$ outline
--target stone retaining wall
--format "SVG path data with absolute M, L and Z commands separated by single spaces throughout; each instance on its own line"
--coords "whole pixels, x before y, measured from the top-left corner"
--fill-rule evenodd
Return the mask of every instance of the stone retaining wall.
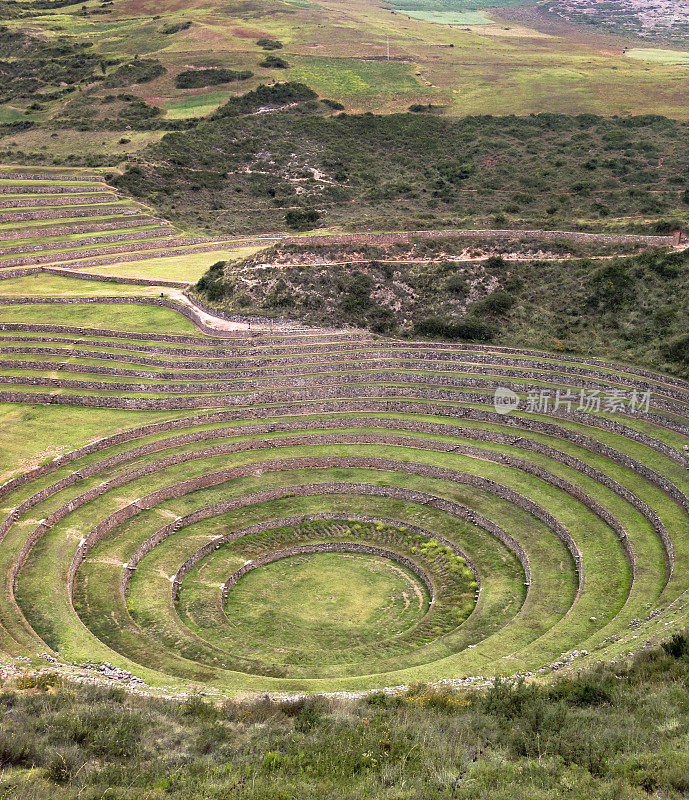
M 184 288 L 189 284 L 185 281 L 178 281 L 166 279 L 152 279 L 136 277 L 127 277 L 116 275 L 109 275 L 97 273 L 84 273 L 83 271 L 75 272 L 66 268 L 52 267 L 41 267 L 38 271 L 57 275 L 85 280 L 132 285 L 151 286 L 158 286 L 174 288 Z
M 367 469 L 406 473 L 439 480 L 464 484 L 493 495 L 523 509 L 544 523 L 570 550 L 580 576 L 580 592 L 583 585 L 582 559 L 576 544 L 567 530 L 556 518 L 530 499 L 507 487 L 483 477 L 433 466 L 394 461 L 381 458 L 350 458 L 327 457 L 323 458 L 296 458 L 245 465 L 203 475 L 199 477 L 167 486 L 125 506 L 99 523 L 88 535 L 75 556 L 70 576 L 72 581 L 77 568 L 92 547 L 108 532 L 145 509 L 149 509 L 169 499 L 178 498 L 195 491 L 214 487 L 233 479 L 255 475 L 258 469 L 264 472 L 311 469 Z M 367 487 L 366 493 L 377 494 L 372 489 L 392 488 L 393 492 L 407 492 L 406 498 L 416 502 L 426 502 L 436 508 L 463 508 L 466 520 L 488 522 L 472 509 L 422 493 L 395 487 Z M 313 491 L 313 485 L 290 486 L 289 495 L 305 496 Z M 108 489 L 122 484 L 120 477 L 103 484 L 82 497 L 90 496 L 93 491 L 101 494 Z M 520 551 L 527 557 L 518 542 L 510 536 L 504 542 L 516 553 Z M 151 473 L 150 465 L 130 473 L 129 480 Z M 51 526 L 63 517 L 56 512 L 44 523 Z M 83 504 L 80 497 L 71 502 Z M 412 499 L 424 496 L 424 501 Z M 273 491 L 283 492 L 284 488 Z
M 118 216 L 141 215 L 141 209 L 126 206 L 122 207 L 118 205 L 115 209 L 107 206 L 100 207 L 77 208 L 71 207 L 62 209 L 34 211 L 0 212 L 0 222 L 38 221 L 43 220 L 77 218 L 97 216 Z
M 338 244 L 375 244 L 387 246 L 402 242 L 406 243 L 418 239 L 468 238 L 476 239 L 493 238 L 507 239 L 532 238 L 550 241 L 561 239 L 585 243 L 593 242 L 614 244 L 629 243 L 652 244 L 662 246 L 672 246 L 674 240 L 673 236 L 614 234 L 605 234 L 565 231 L 523 230 L 498 229 L 498 230 L 453 229 L 451 230 L 429 230 L 406 232 L 373 233 L 369 234 L 359 233 L 302 237 L 296 236 L 281 237 L 283 243 L 306 245 Z
M 39 194 L 91 194 L 103 192 L 103 186 L 71 186 L 67 187 L 56 184 L 43 186 L 40 185 L 27 183 L 27 184 L 15 186 L 2 184 L 0 186 L 0 195 L 5 194 L 22 194 L 26 195 Z M 4 174 L 0 174 L 1 179 L 8 179 Z
M 531 586 L 531 571 L 527 554 L 518 541 L 497 525 L 466 506 L 423 492 L 392 486 L 346 483 L 324 483 L 320 484 L 303 484 L 266 490 L 201 508 L 170 523 L 157 531 L 139 547 L 127 566 L 127 571 L 134 569 L 141 559 L 169 536 L 184 527 L 233 511 L 289 497 L 311 497 L 319 495 L 340 494 L 391 498 L 428 506 L 468 521 L 482 528 L 512 551 L 522 565 L 527 586 Z M 121 508 L 95 526 L 80 546 L 71 563 L 68 580 L 68 590 L 71 601 L 76 573 L 92 547 L 112 530 L 133 517 L 142 510 L 172 497 L 180 497 L 199 488 L 205 488 L 222 473 L 216 473 L 214 477 L 204 476 L 155 492 L 156 500 L 150 495 Z M 122 585 L 126 586 L 128 578 L 124 577 Z M 294 459 L 298 461 L 312 461 L 312 459 Z
M 159 219 L 141 215 L 141 217 L 130 218 L 108 222 L 100 222 L 64 225 L 57 227 L 45 226 L 25 228 L 2 232 L 2 241 L 39 237 L 60 236 L 147 226 L 164 226 L 173 231 L 169 223 Z
M 380 428 L 387 430 L 393 426 L 401 430 L 460 437 L 521 448 L 543 455 L 567 466 L 608 488 L 636 508 L 648 520 L 662 544 L 669 578 L 674 562 L 674 548 L 666 528 L 654 512 L 630 491 L 608 476 L 578 459 L 539 442 L 492 431 L 407 420 L 391 421 L 359 418 L 354 420 L 344 419 L 273 423 L 267 426 L 252 426 L 250 432 L 243 428 L 197 431 L 147 444 L 88 466 L 58 484 L 60 489 L 86 478 L 134 459 L 166 449 L 232 436 L 311 429 Z M 624 528 L 606 509 L 575 485 L 531 463 L 505 453 L 499 453 L 463 444 L 410 438 L 391 433 L 371 435 L 325 435 L 312 433 L 306 435 L 231 443 L 181 455 L 184 461 L 227 454 L 287 446 L 320 446 L 338 444 L 376 444 L 451 453 L 458 453 L 518 469 L 562 490 L 582 503 L 614 530 L 621 542 L 631 565 L 635 565 L 635 558 Z M 17 509 L 22 515 L 38 502 L 42 502 L 58 490 L 54 485 L 26 501 Z M 4 535 L 5 529 L 0 525 L 0 535 Z M 0 497 L 7 492 L 2 486 Z
M 101 175 L 64 175 L 55 172 L 47 173 L 40 172 L 36 173 L 0 172 L 0 179 L 8 180 L 29 181 L 35 180 L 50 181 L 100 182 L 105 183 L 105 178 Z
M 183 579 L 195 565 L 208 556 L 222 544 L 249 536 L 286 527 L 294 527 L 317 521 L 343 521 L 343 514 L 323 513 L 271 519 L 211 540 L 185 560 L 173 577 L 172 586 L 172 600 L 177 601 Z M 403 527 L 405 531 L 431 539 L 450 549 L 455 555 L 464 559 L 479 587 L 476 594 L 480 592 L 481 581 L 477 570 L 465 552 L 459 549 L 456 544 L 443 537 L 418 526 L 410 525 L 403 521 L 374 516 L 348 513 L 347 520 L 373 525 L 381 523 L 395 527 Z M 127 565 L 122 579 L 121 590 L 126 597 L 129 580 L 145 553 L 139 551 Z
M 327 553 L 350 553 L 370 555 L 395 561 L 415 574 L 424 584 L 429 592 L 431 605 L 436 601 L 436 594 L 434 586 L 429 578 L 423 570 L 411 560 L 391 550 L 364 544 L 351 542 L 331 542 L 307 545 L 297 545 L 272 552 L 254 559 L 243 566 L 229 577 L 222 588 L 221 596 L 223 603 L 227 600 L 230 590 L 238 581 L 243 576 L 259 567 L 282 559 L 299 555 Z
M 441 353 L 443 359 L 474 360 L 478 362 L 502 355 L 553 360 L 559 357 L 566 363 L 568 371 L 573 371 L 569 365 L 576 364 L 617 370 L 627 375 L 636 375 L 667 386 L 675 386 L 689 392 L 689 381 L 638 367 L 591 358 L 584 358 L 567 354 L 560 355 L 546 352 L 477 344 L 457 344 L 395 340 L 381 340 L 361 330 L 347 334 L 338 331 L 340 340 L 349 343 L 355 338 L 360 341 L 368 341 L 378 351 L 395 351 L 400 355 L 437 359 Z M 162 339 L 158 334 L 142 334 L 65 326 L 8 324 L 0 330 L 51 331 L 109 336 L 118 338 L 155 341 Z M 278 346 L 262 348 L 260 355 L 296 356 L 301 354 L 313 356 L 319 352 L 316 347 L 288 348 Z M 54 303 L 71 303 L 84 302 L 83 298 L 15 298 L 0 301 L 0 305 L 6 304 L 43 302 Z M 189 350 L 153 349 L 142 346 L 136 350 L 179 355 L 199 355 L 203 353 L 202 349 Z M 328 344 L 327 352 L 332 353 L 351 350 L 350 344 L 336 344 Z M 165 337 L 165 341 L 196 343 L 201 341 L 195 338 L 178 336 L 173 338 Z M 102 298 L 102 302 L 115 303 L 137 302 L 136 298 L 115 298 Z M 333 332 L 314 329 L 314 336 L 307 341 L 318 342 L 317 334 L 333 336 Z M 203 340 L 203 347 L 218 346 L 218 342 Z M 254 337 L 262 335 L 266 340 L 271 334 L 264 332 L 254 332 Z M 557 364 L 547 362 L 542 367 L 557 369 Z M 610 379 L 617 381 L 618 377 L 612 373 L 606 372 Z M 88 298 L 93 302 L 100 302 L 101 298 Z M 477 353 L 482 355 L 471 357 L 465 353 Z M 510 363 L 496 358 L 495 363 Z M 219 332 L 213 331 L 216 338 Z
M 244 406 L 248 408 L 260 404 L 292 404 L 341 399 L 394 400 L 438 400 L 452 403 L 485 404 L 491 399 L 485 394 L 431 388 L 383 386 L 345 386 L 305 389 L 296 389 L 201 396 L 183 396 L 152 398 L 86 395 L 62 395 L 46 392 L 41 393 L 20 392 L 12 390 L 0 392 L 0 402 L 48 405 L 52 404 L 81 407 L 160 411 Z M 589 425 L 608 429 L 618 432 L 626 427 L 593 414 L 573 411 L 569 413 L 558 411 L 550 414 L 553 418 L 568 419 Z M 689 459 L 678 450 L 635 430 L 631 438 L 648 443 L 655 449 L 682 465 L 689 465 Z M 689 436 L 689 427 L 676 422 L 669 417 L 663 417 L 650 413 L 643 417 L 649 422 L 672 430 L 685 436 Z M 252 415 L 248 409 L 247 418 Z M 443 415 L 450 415 L 448 410 Z
M 369 371 L 362 365 L 362 371 L 331 374 L 332 369 L 300 372 L 284 377 L 261 376 L 220 378 L 211 373 L 197 375 L 195 383 L 177 383 L 173 382 L 141 383 L 68 379 L 37 376 L 20 376 L 0 375 L 0 384 L 36 386 L 94 391 L 194 395 L 220 394 L 224 392 L 243 393 L 252 390 L 271 393 L 298 389 L 322 389 L 326 387 L 367 386 L 372 394 L 381 386 L 394 382 L 397 388 L 422 386 L 427 392 L 439 387 L 462 388 L 478 388 L 490 393 L 500 387 L 523 393 L 538 387 L 489 377 L 461 377 L 428 373 L 382 372 Z M 563 386 L 599 392 L 603 396 L 615 386 L 547 372 L 496 369 L 497 373 L 545 383 L 558 388 Z M 682 402 L 652 396 L 651 407 L 672 414 L 687 416 L 689 409 L 686 404 L 689 400 L 680 392 L 665 390 L 679 395 Z M 492 369 L 479 369 L 473 371 L 492 374 Z M 96 369 L 85 368 L 83 372 L 96 373 Z M 577 407 L 578 397 L 572 402 L 572 407 Z M 69 372 L 71 365 L 67 364 L 63 367 Z M 490 402 L 491 397 L 484 397 L 484 402 Z M 49 365 L 51 371 L 60 367 Z M 158 373 L 153 379 L 162 378 Z
M 464 359 L 459 355 L 451 361 L 431 361 L 432 353 L 419 355 L 410 353 L 418 361 L 384 358 L 362 358 L 360 353 L 352 361 L 312 363 L 294 355 L 280 359 L 281 366 L 241 368 L 244 364 L 253 362 L 228 361 L 226 370 L 198 367 L 198 361 L 189 361 L 175 366 L 188 368 L 171 371 L 161 372 L 102 366 L 87 366 L 65 362 L 15 361 L 3 360 L 0 365 L 6 368 L 43 370 L 50 371 L 62 369 L 89 374 L 136 377 L 169 381 L 182 380 L 205 381 L 206 385 L 197 389 L 201 392 L 216 391 L 222 383 L 251 381 L 249 388 L 255 387 L 257 381 L 271 379 L 271 386 L 287 385 L 292 386 L 307 385 L 299 382 L 313 375 L 327 375 L 344 366 L 348 369 L 366 373 L 363 377 L 352 372 L 341 378 L 342 382 L 353 383 L 368 379 L 372 382 L 390 379 L 390 373 L 375 373 L 375 369 L 388 369 L 397 375 L 402 371 L 410 371 L 404 377 L 405 382 L 441 385 L 483 385 L 486 379 L 477 384 L 455 383 L 458 379 L 451 376 L 429 374 L 433 372 L 459 371 L 458 366 L 467 368 L 460 370 L 481 375 L 522 378 L 560 386 L 571 386 L 577 389 L 600 389 L 602 394 L 622 386 L 636 389 L 642 392 L 655 388 L 657 393 L 684 403 L 689 403 L 689 391 L 665 386 L 653 387 L 646 382 L 597 370 L 563 366 L 559 372 L 552 364 L 534 361 L 526 362 L 508 358 L 487 357 L 485 366 L 479 356 Z M 179 389 L 150 387 L 144 390 L 137 389 L 131 384 L 124 384 L 127 391 L 180 391 Z M 525 391 L 524 385 L 498 381 L 498 385 Z M 655 396 L 652 401 L 654 406 L 662 408 L 664 400 Z M 680 412 L 680 406 L 672 406 L 672 412 L 688 415 L 689 407 Z M 569 374 L 586 376 L 597 381 L 569 378 Z M 65 351 L 57 353 L 71 356 L 89 351 Z M 516 364 L 516 369 L 490 364 Z M 66 271 L 49 270 L 57 274 L 70 274 Z M 526 370 L 522 367 L 527 364 L 538 369 Z M 168 362 L 160 361 L 158 366 L 169 366 Z M 422 370 L 427 376 L 416 374 Z
M 171 229 L 164 226 L 157 228 L 152 228 L 143 232 L 133 232 L 86 237 L 76 241 L 72 241 L 67 244 L 63 242 L 36 244 L 30 244 L 0 248 L 0 256 L 36 252 L 40 253 L 53 247 L 79 247 L 96 244 L 106 244 L 144 239 L 168 238 L 171 236 Z
M 77 252 L 72 251 L 33 256 L 29 255 L 15 258 L 4 258 L 1 263 L 6 266 L 15 266 L 39 264 L 45 264 L 78 260 L 80 268 L 88 265 L 81 259 L 91 259 L 97 256 L 116 255 L 123 253 L 146 253 L 152 250 L 156 253 L 155 257 L 159 257 L 182 254 L 174 248 L 182 248 L 195 247 L 207 240 L 201 239 L 181 239 L 167 238 L 166 241 L 138 241 L 125 245 L 104 247 Z M 109 259 L 104 262 L 102 258 L 96 263 L 103 264 L 117 263 L 117 259 L 113 261 Z M 166 230 L 163 236 L 168 237 L 170 232 Z M 216 249 L 217 245 L 213 244 L 212 249 Z M 139 257 L 132 260 L 141 260 Z
M 7 209 L 13 209 L 47 207 L 57 207 L 83 205 L 89 207 L 106 203 L 113 203 L 118 201 L 118 197 L 114 194 L 104 193 L 97 193 L 87 197 L 79 195 L 62 195 L 55 197 L 44 195 L 35 195 L 24 194 L 19 197 L 0 197 L 0 208 Z

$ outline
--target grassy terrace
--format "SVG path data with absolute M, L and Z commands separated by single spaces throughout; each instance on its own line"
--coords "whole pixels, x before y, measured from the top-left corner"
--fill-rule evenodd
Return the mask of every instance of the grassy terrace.
M 37 263 L 48 264 L 53 260 L 61 266 L 85 267 L 92 261 L 99 266 L 107 267 L 122 261 L 135 264 L 133 275 L 145 277 L 168 277 L 167 265 L 151 266 L 147 258 L 173 255 L 178 251 L 194 257 L 195 251 L 209 251 L 209 239 L 194 240 L 181 234 L 168 224 L 157 218 L 145 207 L 120 197 L 103 181 L 60 180 L 64 172 L 45 170 L 41 179 L 17 177 L 0 178 L 0 202 L 0 249 L 5 251 L 0 257 L 0 269 L 6 266 L 14 268 Z M 190 264 L 175 271 L 194 280 L 213 261 L 202 255 L 198 271 Z M 230 250 L 218 241 L 217 247 L 223 257 L 231 257 Z M 256 251 L 250 250 L 238 253 L 243 257 Z M 16 175 L 21 175 L 25 170 L 18 169 Z
M 0 322 L 36 324 L 36 331 L 2 331 L 1 400 L 8 391 L 50 393 L 52 405 L 4 404 L 2 415 L 27 431 L 49 431 L 50 448 L 8 439 L 1 470 L 9 477 L 44 464 L 44 468 L 1 490 L 5 516 L 18 507 L 0 546 L 1 573 L 9 575 L 0 604 L 0 635 L 6 653 L 34 658 L 49 649 L 63 662 L 110 661 L 162 688 L 202 687 L 212 692 L 358 689 L 476 675 L 550 674 L 570 652 L 575 666 L 611 659 L 665 634 L 686 620 L 689 494 L 686 464 L 688 385 L 637 368 L 568 356 L 504 351 L 497 347 L 439 345 L 319 332 L 234 333 L 223 340 L 207 337 L 173 311 L 159 307 L 79 304 L 0 306 Z M 649 412 L 535 413 L 526 406 L 526 390 L 571 390 L 573 386 L 627 393 L 651 389 Z M 7 281 L 7 296 L 41 296 L 25 286 L 68 297 L 77 282 L 93 297 L 99 292 L 87 283 L 45 275 Z M 221 584 L 246 561 L 293 547 L 295 554 L 251 571 L 221 598 Z M 492 387 L 497 383 L 517 388 L 522 407 L 505 417 L 492 410 Z M 393 559 L 408 557 L 445 599 L 429 607 L 415 578 Z M 60 407 L 67 398 L 104 404 L 124 397 L 149 404 L 149 410 Z M 389 555 L 301 552 L 333 545 L 368 544 Z M 314 592 L 313 617 L 293 606 L 307 575 Z M 70 457 L 66 453 L 90 440 L 128 429 L 125 441 L 102 441 Z M 348 570 L 360 617 L 346 616 Z M 114 335 L 74 334 L 74 326 L 112 330 Z M 194 408 L 165 410 L 165 401 L 194 403 Z M 296 624 L 304 646 L 287 645 Z M 44 518 L 32 548 L 21 549 Z M 179 337 L 171 343 L 158 338 L 163 331 Z M 44 325 L 64 325 L 64 331 L 45 332 Z M 113 389 L 88 389 L 89 380 Z M 145 389 L 157 382 L 170 390 Z M 36 386 L 13 382 L 28 377 Z

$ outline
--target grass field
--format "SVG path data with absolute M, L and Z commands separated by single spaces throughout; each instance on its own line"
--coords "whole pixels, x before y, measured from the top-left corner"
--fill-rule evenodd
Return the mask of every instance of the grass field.
M 512 18 L 523 2 L 493 3 L 487 16 L 484 2 L 400 2 L 391 8 L 366 0 L 349 3 L 345 14 L 333 0 L 279 4 L 268 0 L 223 6 L 222 13 L 198 0 L 181 9 L 170 3 L 157 4 L 154 14 L 147 3 L 129 1 L 116 3 L 101 14 L 77 4 L 32 15 L 31 30 L 50 38 L 66 36 L 71 46 L 92 45 L 94 57 L 123 61 L 138 56 L 162 66 L 155 76 L 125 85 L 127 100 L 115 99 L 108 85 L 118 67 L 108 66 L 104 85 L 91 81 L 83 94 L 65 94 L 31 109 L 27 100 L 18 97 L 6 105 L 4 122 L 28 120 L 38 124 L 33 130 L 11 132 L 2 139 L 4 161 L 80 163 L 109 167 L 163 135 L 159 121 L 178 122 L 210 113 L 238 91 L 234 82 L 211 89 L 179 89 L 174 78 L 189 67 L 221 67 L 254 73 L 240 85 L 243 92 L 272 80 L 304 80 L 322 95 L 343 102 L 349 111 L 403 112 L 413 103 L 433 103 L 444 107 L 449 115 L 530 113 L 546 111 L 577 113 L 634 114 L 658 113 L 685 119 L 683 60 L 662 49 L 634 48 L 624 54 L 625 41 L 615 42 L 586 25 L 574 37 L 553 18 L 525 15 L 526 24 Z M 288 66 L 284 69 L 259 66 L 265 54 L 255 41 L 274 36 L 285 45 L 280 52 Z M 7 19 L 9 30 L 22 29 L 21 19 Z M 42 124 L 59 120 L 49 131 Z M 387 60 L 388 36 L 391 60 Z
M 614 659 L 685 624 L 687 479 L 684 448 L 689 394 L 683 383 L 628 367 L 563 355 L 507 352 L 496 346 L 391 342 L 364 334 L 287 329 L 257 334 L 239 331 L 222 340 L 203 336 L 172 311 L 142 306 L 32 305 L 0 307 L 3 346 L 0 364 L 3 452 L 0 471 L 6 478 L 36 471 L 2 488 L 4 508 L 20 510 L 5 526 L 0 568 L 14 580 L 0 604 L 0 636 L 4 652 L 40 663 L 39 652 L 54 652 L 59 663 L 110 662 L 166 690 L 200 689 L 215 694 L 261 691 L 349 691 L 446 678 L 533 673 L 545 678 L 563 668 Z M 491 410 L 495 381 L 525 396 L 527 389 L 554 392 L 580 385 L 610 393 L 650 385 L 649 414 L 560 411 L 549 415 L 522 408 L 505 417 Z M 27 296 L 42 278 L 45 294 L 68 296 L 75 279 L 41 276 L 6 281 L 9 290 Z M 111 329 L 111 335 L 44 330 L 46 324 Z M 21 403 L 26 392 L 50 393 L 50 405 Z M 223 583 L 255 563 L 223 596 Z M 108 293 L 108 285 L 83 283 L 83 291 Z M 42 519 L 47 519 L 27 550 L 22 547 Z M 36 330 L 13 330 L 12 323 L 30 321 Z M 378 549 L 372 554 L 350 550 L 361 544 Z M 123 429 L 132 431 L 123 438 L 101 439 Z M 68 450 L 89 442 L 88 448 L 68 456 Z

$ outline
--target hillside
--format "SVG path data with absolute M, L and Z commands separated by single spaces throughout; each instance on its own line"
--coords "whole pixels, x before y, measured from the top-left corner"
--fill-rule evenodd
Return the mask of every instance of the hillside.
M 689 17 L 682 0 L 16 0 L 0 0 L 0 800 L 688 800 L 689 778 Z
M 421 335 L 600 356 L 643 364 L 685 376 L 689 375 L 688 309 L 682 298 L 689 296 L 689 254 L 631 241 L 610 243 L 576 242 L 563 237 L 552 241 L 526 240 L 517 236 L 493 239 L 488 235 L 474 238 L 418 238 L 394 244 L 328 244 L 325 236 L 316 243 L 279 244 L 241 262 L 214 264 L 196 286 L 198 296 L 213 307 L 237 314 L 297 318 L 310 324 L 364 326 L 376 332 L 406 336 Z M 640 255 L 619 256 L 625 250 L 645 250 Z
M 261 89 L 231 101 L 191 131 L 169 134 L 146 151 L 144 163 L 131 166 L 113 182 L 118 188 L 150 204 L 178 224 L 217 235 L 330 226 L 353 230 L 532 227 L 627 232 L 664 232 L 689 220 L 689 147 L 684 123 L 656 116 L 618 119 L 546 114 L 524 118 L 471 117 L 455 120 L 424 113 L 395 115 L 350 115 L 337 112 L 303 85 L 285 84 Z
M 265 699 L 212 706 L 196 695 L 181 702 L 128 696 L 120 689 L 63 684 L 51 673 L 23 682 L 23 691 L 5 690 L 2 695 L 4 718 L 0 728 L 3 768 L 0 789 L 18 800 L 66 800 L 112 796 L 123 800 L 241 796 L 250 800 L 269 797 L 352 800 L 395 800 L 401 797 L 465 798 L 469 800 L 565 800 L 608 800 L 612 797 L 642 800 L 652 797 L 680 800 L 689 792 L 686 732 L 680 721 L 686 713 L 687 637 L 677 636 L 662 649 L 650 651 L 630 663 L 588 671 L 548 687 L 499 684 L 485 689 L 455 693 L 420 686 L 395 698 L 377 695 L 361 700 L 296 699 L 282 702 Z

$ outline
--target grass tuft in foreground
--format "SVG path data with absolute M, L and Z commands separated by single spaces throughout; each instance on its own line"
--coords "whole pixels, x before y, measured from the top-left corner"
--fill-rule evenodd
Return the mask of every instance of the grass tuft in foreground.
M 198 696 L 176 701 L 130 696 L 118 688 L 69 685 L 50 673 L 22 678 L 16 688 L 6 688 L 0 696 L 3 717 L 0 726 L 0 792 L 14 798 L 181 798 L 388 798 L 415 797 L 503 799 L 522 798 L 682 798 L 689 792 L 687 725 L 689 718 L 689 637 L 678 633 L 660 648 L 643 652 L 630 661 L 572 675 L 550 685 L 498 682 L 482 691 L 462 692 L 418 686 L 397 697 L 375 694 L 362 699 L 330 700 L 320 697 L 279 701 L 265 697 L 213 706 Z

